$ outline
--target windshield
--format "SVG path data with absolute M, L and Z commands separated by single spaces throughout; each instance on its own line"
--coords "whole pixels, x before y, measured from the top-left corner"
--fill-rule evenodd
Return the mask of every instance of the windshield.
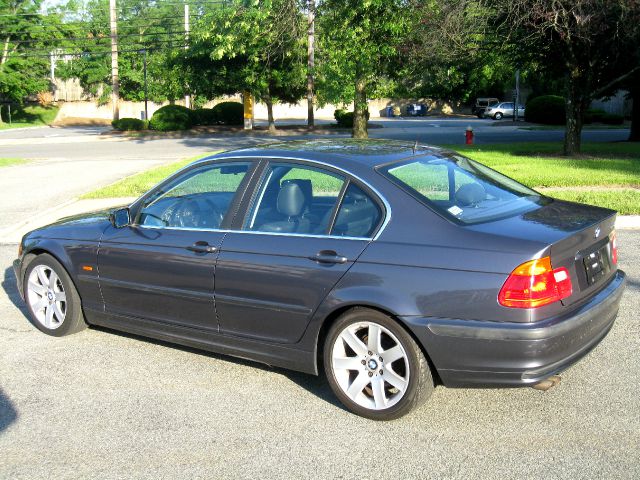
M 452 155 L 447 157 L 432 155 L 410 159 L 406 161 L 385 166 L 380 169 L 382 173 L 416 198 L 431 207 L 444 216 L 465 224 L 470 224 L 499 219 L 534 210 L 551 201 L 525 186 L 483 165 L 462 156 Z

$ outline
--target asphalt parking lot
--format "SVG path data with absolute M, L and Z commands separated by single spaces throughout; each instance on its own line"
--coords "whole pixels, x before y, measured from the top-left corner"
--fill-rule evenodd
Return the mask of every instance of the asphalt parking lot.
M 438 387 L 428 405 L 395 422 L 377 423 L 354 416 L 338 406 L 324 380 L 222 356 L 207 354 L 95 329 L 58 340 L 40 333 L 27 321 L 16 290 L 10 264 L 16 253 L 16 245 L 0 245 L 0 400 L 0 478 L 382 478 L 640 478 L 640 397 L 637 392 L 640 378 L 640 330 L 637 313 L 640 308 L 640 231 L 619 231 L 620 264 L 630 277 L 617 323 L 603 343 L 586 358 L 563 374 L 561 385 L 545 393 L 529 389 L 450 389 Z

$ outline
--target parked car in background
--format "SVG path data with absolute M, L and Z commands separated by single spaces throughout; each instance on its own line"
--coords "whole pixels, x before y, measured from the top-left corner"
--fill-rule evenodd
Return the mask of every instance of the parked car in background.
M 496 105 L 489 106 L 484 113 L 484 117 L 488 117 L 497 120 L 499 120 L 505 117 L 514 117 L 514 102 L 503 102 Z M 522 105 L 518 105 L 518 117 L 524 119 L 525 111 L 525 107 Z
M 603 339 L 614 324 L 626 278 L 618 268 L 614 210 L 551 199 L 479 163 L 445 150 L 391 141 L 317 140 L 281 143 L 226 152 L 194 162 L 149 191 L 128 207 L 70 217 L 24 235 L 14 267 L 17 284 L 34 326 L 56 338 L 96 325 L 313 374 L 324 373 L 337 398 L 352 412 L 376 420 L 399 418 L 428 399 L 437 381 L 447 386 L 533 386 L 581 359 Z M 256 388 L 247 374 L 246 389 Z
M 426 116 L 428 109 L 428 107 L 424 104 L 409 104 L 407 107 L 407 112 L 408 116 Z
M 495 105 L 500 103 L 499 99 L 490 97 L 480 97 L 476 99 L 475 103 L 472 107 L 472 114 L 476 115 L 479 118 L 483 118 L 485 110 L 488 106 Z

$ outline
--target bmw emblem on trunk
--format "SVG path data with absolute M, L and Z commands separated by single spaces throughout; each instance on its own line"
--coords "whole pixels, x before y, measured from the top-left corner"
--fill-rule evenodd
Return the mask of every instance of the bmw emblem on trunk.
M 594 238 L 598 238 L 600 234 L 601 230 L 600 227 L 597 227 L 595 230 L 594 234 Z

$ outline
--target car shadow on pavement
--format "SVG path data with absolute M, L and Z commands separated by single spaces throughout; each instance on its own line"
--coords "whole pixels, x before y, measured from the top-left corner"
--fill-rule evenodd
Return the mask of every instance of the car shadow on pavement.
M 319 376 L 289 370 L 231 356 L 202 350 L 151 338 L 114 330 L 105 327 L 91 325 L 91 329 L 119 336 L 179 350 L 223 361 L 230 362 L 264 371 L 270 372 L 275 375 L 279 375 L 283 376 L 315 396 L 334 406 L 347 411 L 344 407 L 333 394 L 321 371 Z
M 6 294 L 9 299 L 21 312 L 25 317 L 27 319 L 30 321 L 24 302 L 20 296 L 17 288 L 15 275 L 12 267 L 5 268 L 4 275 L 2 281 L 0 285 Z
M 6 429 L 13 423 L 15 422 L 18 417 L 18 414 L 12 403 L 6 395 L 4 394 L 2 389 L 0 387 L 0 434 Z

